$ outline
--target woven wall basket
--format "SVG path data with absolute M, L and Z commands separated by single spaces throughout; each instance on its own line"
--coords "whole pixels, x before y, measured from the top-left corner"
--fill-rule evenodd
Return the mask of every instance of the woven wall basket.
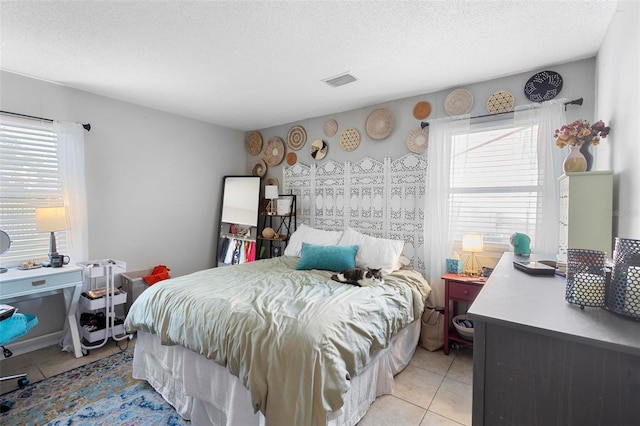
M 373 139 L 380 140 L 389 136 L 394 127 L 395 123 L 394 116 L 389 110 L 382 108 L 374 110 L 372 113 L 370 113 L 366 121 L 365 128 L 367 135 Z
M 305 130 L 302 126 L 293 126 L 289 131 L 287 137 L 287 144 L 291 150 L 298 150 L 302 148 L 305 144 L 307 139 L 307 134 Z
M 359 145 L 361 141 L 360 134 L 357 129 L 349 128 L 344 130 L 341 134 L 340 139 L 340 145 L 343 150 L 348 151 L 352 151 L 356 149 Z
M 263 144 L 263 139 L 261 133 L 258 131 L 252 131 L 247 134 L 245 141 L 245 146 L 247 151 L 252 155 L 257 155 L 261 152 Z
M 266 163 L 270 166 L 275 166 L 281 163 L 284 157 L 285 150 L 284 143 L 281 138 L 276 136 L 269 139 L 265 145 L 263 151 L 263 157 Z
M 456 89 L 449 93 L 445 99 L 444 104 L 445 111 L 451 116 L 456 115 L 460 115 L 468 113 L 471 109 L 473 105 L 473 96 L 469 90 L 463 89 Z

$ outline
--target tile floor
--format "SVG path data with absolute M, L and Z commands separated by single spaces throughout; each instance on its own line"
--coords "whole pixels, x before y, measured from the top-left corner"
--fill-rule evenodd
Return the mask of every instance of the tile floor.
M 409 365 L 395 377 L 395 386 L 392 394 L 378 397 L 358 426 L 389 426 L 448 426 L 471 425 L 472 399 L 472 348 L 451 349 L 447 357 L 442 351 L 430 352 L 419 346 Z
M 463 347 L 457 350 L 452 349 L 447 357 L 442 351 L 430 352 L 418 347 L 412 360 L 405 370 L 396 376 L 393 394 L 378 397 L 358 426 L 390 425 L 399 426 L 471 426 L 472 390 L 472 349 Z M 61 352 L 59 346 L 52 346 L 6 359 L 0 360 L 0 375 L 4 376 L 26 372 L 32 383 L 96 360 L 120 351 L 114 342 L 110 341 L 101 348 L 91 350 L 87 356 L 77 359 L 67 352 Z M 17 380 L 10 380 L 0 383 L 0 394 L 17 388 Z M 126 340 L 118 343 L 123 348 L 126 344 Z M 135 345 L 135 339 L 128 344 Z

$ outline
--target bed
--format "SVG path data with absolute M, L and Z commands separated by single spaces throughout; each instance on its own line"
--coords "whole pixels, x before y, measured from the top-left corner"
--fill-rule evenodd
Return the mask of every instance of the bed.
M 360 267 L 371 261 L 379 265 L 386 258 L 384 283 L 367 287 L 356 287 L 331 280 L 333 265 L 316 265 L 343 260 L 345 247 L 354 247 L 345 237 L 348 232 L 332 234 L 303 226 L 292 236 L 284 256 L 233 266 L 210 269 L 156 283 L 139 296 L 128 313 L 125 323 L 128 332 L 138 332 L 133 365 L 133 377 L 146 380 L 186 419 L 197 425 L 354 425 L 363 417 L 372 401 L 379 395 L 392 392 L 394 376 L 407 365 L 415 350 L 420 333 L 420 319 L 430 288 L 420 273 L 395 266 L 403 243 L 382 251 L 362 241 L 363 236 L 351 231 L 350 235 L 360 242 L 352 261 Z M 388 241 L 376 240 L 380 245 L 388 248 Z

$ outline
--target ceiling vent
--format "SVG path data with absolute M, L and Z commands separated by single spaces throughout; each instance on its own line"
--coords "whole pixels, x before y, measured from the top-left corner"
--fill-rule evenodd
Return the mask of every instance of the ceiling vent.
M 330 86 L 333 87 L 337 87 L 341 86 L 357 81 L 356 77 L 347 72 L 342 74 L 335 76 L 322 80 Z

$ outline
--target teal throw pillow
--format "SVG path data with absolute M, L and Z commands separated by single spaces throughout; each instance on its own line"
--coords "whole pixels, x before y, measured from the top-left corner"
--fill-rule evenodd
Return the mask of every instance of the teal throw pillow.
M 358 250 L 358 245 L 344 246 L 326 246 L 309 244 L 303 242 L 301 252 L 300 259 L 296 267 L 297 270 L 308 270 L 312 269 L 325 270 L 339 272 L 355 267 L 355 257 Z

